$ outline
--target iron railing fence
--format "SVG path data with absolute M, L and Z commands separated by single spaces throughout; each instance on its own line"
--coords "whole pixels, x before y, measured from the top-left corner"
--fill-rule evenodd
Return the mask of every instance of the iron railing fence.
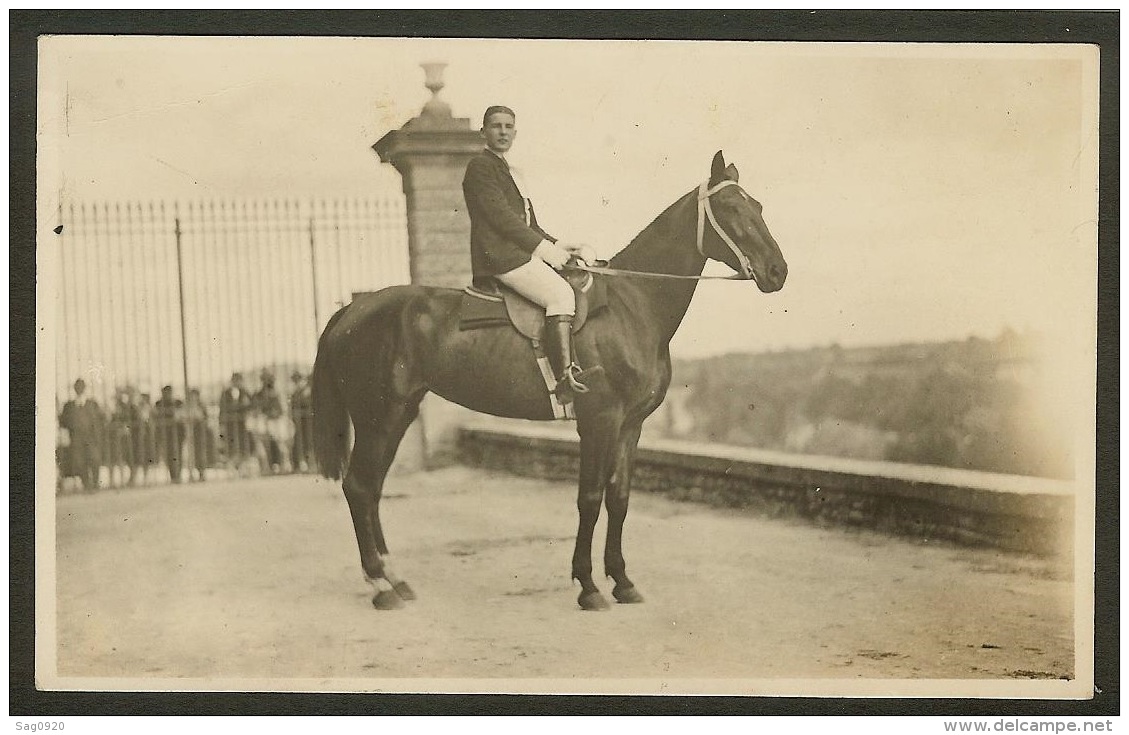
M 291 411 L 288 398 L 301 386 L 312 364 L 318 335 L 331 315 L 356 293 L 410 282 L 404 198 L 398 194 L 375 197 L 168 202 L 68 203 L 61 207 L 56 235 L 56 395 L 61 429 L 64 404 L 74 396 L 75 379 L 82 379 L 102 415 L 60 434 L 60 465 L 65 474 L 87 454 L 98 458 L 102 480 L 114 484 L 170 474 L 169 458 L 183 480 L 201 470 L 243 471 L 247 458 L 293 453 L 303 408 Z M 244 433 L 229 415 L 219 416 L 220 397 L 236 371 L 243 373 L 252 394 L 269 380 L 278 384 L 284 406 L 281 415 L 262 416 L 269 424 L 260 427 L 260 412 L 246 411 L 242 419 L 253 426 Z M 155 410 L 165 386 L 176 402 L 197 390 L 206 416 Z M 267 456 L 265 470 L 309 467 L 309 461 Z M 145 419 L 130 417 L 150 411 Z

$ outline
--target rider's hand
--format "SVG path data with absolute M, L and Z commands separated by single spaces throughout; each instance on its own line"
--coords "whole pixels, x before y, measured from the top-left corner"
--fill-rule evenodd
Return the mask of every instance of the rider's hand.
M 555 269 L 560 270 L 567 262 L 570 256 L 569 251 L 559 245 L 548 240 L 543 240 L 532 253 Z
M 576 257 L 585 262 L 590 263 L 597 259 L 594 249 L 584 243 L 558 241 L 558 245 L 571 255 Z

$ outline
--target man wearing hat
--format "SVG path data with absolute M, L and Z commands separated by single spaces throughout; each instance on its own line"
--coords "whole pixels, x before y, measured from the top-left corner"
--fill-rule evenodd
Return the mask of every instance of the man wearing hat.
M 84 489 L 91 491 L 98 487 L 102 456 L 102 444 L 106 437 L 106 424 L 105 415 L 96 400 L 87 396 L 85 380 L 78 378 L 74 384 L 75 397 L 64 404 L 59 419 L 59 426 L 67 430 L 70 444 L 66 453 L 69 469 L 62 474 L 79 476 Z
M 183 402 L 173 397 L 173 389 L 171 385 L 167 385 L 162 388 L 161 397 L 154 405 L 154 413 L 157 429 L 159 451 L 166 462 L 172 483 L 181 483 L 182 457 L 183 447 L 186 436 L 186 429 L 183 418 Z
M 240 465 L 242 460 L 251 453 L 250 437 L 246 425 L 247 415 L 251 408 L 252 402 L 252 395 L 244 386 L 242 373 L 234 372 L 230 384 L 221 395 L 219 405 L 219 426 L 227 460 L 230 465 Z
M 313 431 L 312 398 L 311 388 L 309 383 L 297 369 L 291 376 L 290 414 L 294 429 L 291 463 L 294 468 L 301 471 L 309 469 L 312 462 L 313 446 Z
M 283 412 L 281 398 L 275 386 L 275 379 L 273 373 L 264 369 L 261 374 L 261 388 L 252 398 L 252 409 L 255 413 L 258 427 L 255 431 L 260 434 L 257 438 L 265 452 L 266 466 L 262 469 L 277 473 L 281 470 L 283 457 L 281 444 L 287 432 Z

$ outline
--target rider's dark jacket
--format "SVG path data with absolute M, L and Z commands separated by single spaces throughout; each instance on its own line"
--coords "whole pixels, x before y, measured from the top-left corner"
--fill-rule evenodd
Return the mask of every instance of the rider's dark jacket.
M 487 277 L 507 272 L 528 263 L 534 250 L 542 240 L 557 241 L 538 225 L 531 202 L 524 200 L 504 160 L 486 149 L 468 162 L 463 182 L 464 197 L 471 222 L 471 245 L 472 273 L 475 283 L 480 283 Z

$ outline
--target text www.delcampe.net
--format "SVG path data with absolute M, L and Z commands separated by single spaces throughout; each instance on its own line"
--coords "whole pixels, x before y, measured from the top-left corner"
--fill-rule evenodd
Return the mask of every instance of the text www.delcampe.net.
M 1053 733 L 1058 734 L 1068 732 L 1113 732 L 1112 720 L 1075 721 L 1071 720 L 1034 720 L 1012 719 L 998 719 L 979 721 L 943 721 L 944 732 L 1012 732 L 1035 733 Z

